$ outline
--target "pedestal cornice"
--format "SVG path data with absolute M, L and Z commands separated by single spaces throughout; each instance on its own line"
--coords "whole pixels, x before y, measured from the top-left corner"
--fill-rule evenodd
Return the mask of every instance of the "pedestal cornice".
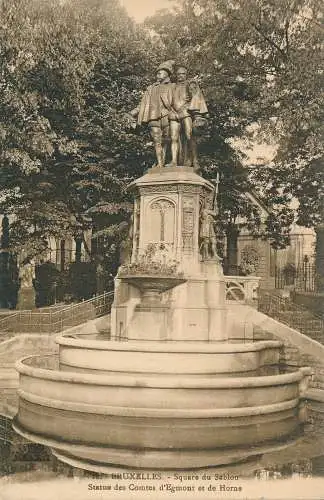
M 178 186 L 182 185 L 203 187 L 210 191 L 214 190 L 214 187 L 212 183 L 198 175 L 191 167 L 179 167 L 181 166 L 173 168 L 168 167 L 162 168 L 151 168 L 148 172 L 138 179 L 134 181 L 129 185 L 129 189 L 141 188 L 146 187 L 151 189 L 157 192 L 166 189 L 166 185 L 169 192 L 172 187 L 174 191 L 178 191 Z

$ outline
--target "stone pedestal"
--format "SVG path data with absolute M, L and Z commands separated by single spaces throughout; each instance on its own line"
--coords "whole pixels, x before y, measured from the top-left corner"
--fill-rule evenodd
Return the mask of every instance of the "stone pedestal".
M 57 339 L 59 346 L 58 360 L 46 356 L 29 358 L 17 364 L 20 374 L 19 411 L 13 425 L 16 431 L 28 439 L 50 446 L 58 458 L 77 467 L 105 473 L 112 466 L 177 469 L 206 467 L 230 463 L 269 451 L 298 431 L 300 424 L 300 400 L 304 395 L 311 371 L 305 367 L 283 374 L 273 365 L 279 362 L 281 343 L 273 341 L 234 343 L 227 342 L 225 287 L 223 272 L 218 258 L 202 259 L 200 255 L 199 228 L 202 210 L 211 208 L 213 195 L 212 185 L 188 168 L 154 170 L 133 183 L 135 195 L 135 212 L 131 263 L 119 268 L 111 314 L 112 340 L 107 340 L 68 333 Z
M 203 269 L 207 278 L 206 287 L 206 299 L 208 310 L 208 341 L 222 341 L 227 340 L 226 315 L 225 298 L 225 283 L 222 268 L 220 262 L 216 262 L 211 260 L 203 263 Z
M 30 310 L 35 308 L 35 291 L 33 287 L 24 287 L 26 288 L 21 288 L 18 293 L 18 300 L 17 304 L 16 309 L 23 310 Z
M 183 167 L 176 168 L 152 169 L 146 174 L 132 183 L 130 187 L 133 191 L 135 196 L 134 209 L 134 223 L 132 261 L 134 263 L 150 244 L 158 245 L 163 244 L 165 257 L 169 259 L 174 259 L 179 262 L 182 270 L 192 273 L 199 272 L 199 224 L 200 208 L 205 201 L 211 206 L 213 202 L 213 185 L 195 173 L 192 168 Z
M 32 261 L 24 265 L 19 268 L 19 275 L 20 287 L 18 295 L 17 309 L 24 310 L 29 310 L 35 308 L 35 290 L 33 284 L 35 277 L 35 265 L 33 261 Z
M 226 339 L 225 302 L 225 283 L 221 265 L 218 258 L 202 261 L 199 249 L 199 230 L 201 207 L 213 207 L 213 185 L 195 173 L 191 168 L 179 167 L 175 168 L 153 169 L 131 185 L 135 195 L 134 214 L 133 247 L 131 260 L 134 265 L 141 263 L 149 248 L 156 253 L 152 256 L 152 274 L 155 260 L 162 265 L 174 264 L 183 277 L 183 282 L 158 291 L 152 284 L 151 289 L 144 290 L 130 278 L 119 273 L 118 288 L 112 309 L 112 336 L 119 339 L 211 341 L 221 341 Z M 153 301 L 148 302 L 148 293 L 155 295 Z M 134 287 L 140 290 L 134 302 Z M 146 273 L 150 274 L 150 269 L 146 267 Z

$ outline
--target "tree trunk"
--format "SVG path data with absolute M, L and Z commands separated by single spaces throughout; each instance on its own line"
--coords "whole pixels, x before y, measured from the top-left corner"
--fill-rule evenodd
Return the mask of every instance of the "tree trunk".
M 231 223 L 227 230 L 227 256 L 226 254 L 227 266 L 226 273 L 230 275 L 236 275 L 238 272 L 237 267 L 238 269 L 238 239 L 239 231 L 235 225 Z
M 82 244 L 82 239 L 80 238 L 75 238 L 76 249 L 75 256 L 75 261 L 76 263 L 80 263 L 81 262 Z

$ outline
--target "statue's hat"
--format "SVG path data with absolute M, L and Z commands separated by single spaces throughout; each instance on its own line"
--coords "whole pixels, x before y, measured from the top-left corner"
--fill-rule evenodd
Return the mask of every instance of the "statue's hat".
M 162 63 L 158 66 L 157 71 L 164 69 L 165 70 L 166 70 L 171 76 L 174 70 L 175 61 L 173 60 L 168 60 Z

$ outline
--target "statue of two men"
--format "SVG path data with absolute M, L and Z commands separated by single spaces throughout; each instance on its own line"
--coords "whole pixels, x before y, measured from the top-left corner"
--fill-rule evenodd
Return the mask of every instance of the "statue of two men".
M 194 133 L 195 123 L 203 123 L 203 118 L 208 112 L 205 100 L 199 86 L 193 81 L 188 80 L 186 68 L 182 66 L 178 67 L 175 74 L 176 82 L 171 81 L 174 73 L 174 61 L 170 60 L 161 64 L 157 69 L 156 82 L 147 88 L 138 107 L 131 111 L 132 118 L 137 118 L 137 125 L 147 125 L 154 143 L 157 163 L 156 167 L 164 167 L 166 158 L 167 146 L 171 139 L 171 162 L 167 166 L 178 166 L 180 159 L 180 152 L 185 166 L 189 166 L 197 170 L 199 166 L 198 162 L 196 140 Z

